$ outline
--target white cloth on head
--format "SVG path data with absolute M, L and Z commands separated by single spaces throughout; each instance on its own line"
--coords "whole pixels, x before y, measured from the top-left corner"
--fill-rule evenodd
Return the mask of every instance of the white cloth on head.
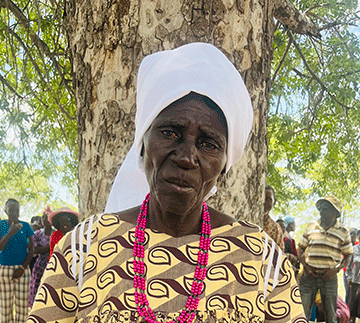
M 143 137 L 145 133 L 159 113 L 173 102 L 190 93 L 194 92 L 208 97 L 218 105 L 224 113 L 228 128 L 227 155 L 226 172 L 240 158 L 244 150 L 248 136 L 251 130 L 253 117 L 253 111 L 249 94 L 239 73 L 233 65 L 221 51 L 212 45 L 204 43 L 192 43 L 180 47 L 176 49 L 159 52 L 145 57 L 140 65 L 137 82 L 137 95 L 136 99 L 137 109 L 135 120 L 135 138 L 133 146 L 116 176 L 106 207 L 105 212 L 114 212 L 123 210 L 140 204 L 149 190 L 148 186 L 144 187 L 145 175 L 140 170 L 142 166 L 142 159 L 140 155 Z

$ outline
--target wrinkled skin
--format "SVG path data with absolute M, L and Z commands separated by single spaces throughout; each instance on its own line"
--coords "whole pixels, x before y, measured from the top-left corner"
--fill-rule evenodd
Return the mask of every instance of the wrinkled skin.
M 224 169 L 226 164 L 227 132 L 224 120 L 219 112 L 211 109 L 201 100 L 196 97 L 190 96 L 175 102 L 160 113 L 144 136 L 144 166 L 151 193 L 149 225 L 161 230 L 177 235 L 187 234 L 196 232 L 200 230 L 202 202 L 205 196 L 216 183 L 219 176 Z

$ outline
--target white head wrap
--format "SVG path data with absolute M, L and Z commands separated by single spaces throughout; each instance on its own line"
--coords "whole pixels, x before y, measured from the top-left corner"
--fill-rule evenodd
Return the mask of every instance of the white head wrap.
M 162 51 L 145 57 L 140 65 L 137 82 L 137 110 L 135 120 L 135 141 L 116 177 L 104 212 L 117 212 L 140 204 L 149 190 L 144 173 L 139 170 L 142 166 L 142 159 L 140 155 L 143 137 L 145 133 L 159 113 L 173 102 L 190 93 L 194 92 L 208 97 L 216 103 L 222 110 L 226 119 L 228 128 L 227 155 L 226 172 L 240 158 L 244 150 L 248 136 L 252 127 L 253 111 L 249 94 L 239 73 L 233 65 L 222 52 L 212 45 L 204 43 L 192 43 L 173 50 Z

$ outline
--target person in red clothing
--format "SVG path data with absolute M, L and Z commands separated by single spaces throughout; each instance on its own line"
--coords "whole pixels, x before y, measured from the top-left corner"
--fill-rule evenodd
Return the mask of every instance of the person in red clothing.
M 291 216 L 288 216 L 284 218 L 285 229 L 284 236 L 284 244 L 285 252 L 293 266 L 293 268 L 297 276 L 300 268 L 299 258 L 298 260 L 298 254 L 296 246 L 295 239 L 293 238 L 293 234 L 295 230 L 295 218 Z
M 50 253 L 49 260 L 51 257 L 55 246 L 61 239 L 64 236 L 74 228 L 78 223 L 78 213 L 66 207 L 63 207 L 51 213 L 49 217 L 50 222 L 57 230 L 51 235 L 50 244 Z
M 295 218 L 291 216 L 288 216 L 284 218 L 285 226 L 284 238 L 285 252 L 293 255 L 298 258 L 298 254 L 295 241 L 292 236 L 292 232 L 296 231 L 295 230 Z

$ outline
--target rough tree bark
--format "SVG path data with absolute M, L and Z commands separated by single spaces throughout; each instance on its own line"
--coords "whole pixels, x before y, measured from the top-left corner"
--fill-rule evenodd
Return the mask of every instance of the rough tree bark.
M 241 73 L 251 96 L 255 114 L 252 132 L 243 159 L 222 179 L 217 195 L 211 199 L 210 204 L 233 216 L 261 224 L 261 218 L 267 171 L 267 111 L 269 92 L 270 65 L 272 58 L 272 44 L 274 29 L 273 17 L 274 9 L 272 0 L 142 0 L 65 0 L 65 16 L 64 16 L 72 57 L 78 116 L 79 150 L 79 208 L 83 218 L 103 210 L 114 178 L 133 140 L 134 126 L 136 79 L 139 64 L 144 56 L 157 51 L 174 48 L 195 41 L 212 43 L 223 51 Z

